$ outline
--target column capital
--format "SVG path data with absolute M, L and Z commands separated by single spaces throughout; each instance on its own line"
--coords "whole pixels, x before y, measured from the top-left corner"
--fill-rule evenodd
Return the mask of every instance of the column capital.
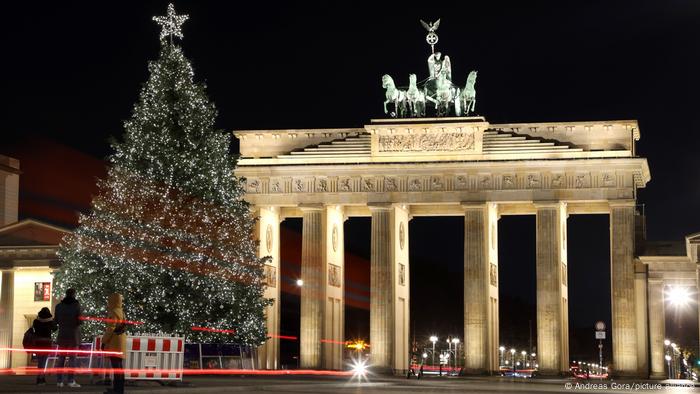
M 317 211 L 325 209 L 323 204 L 299 204 L 298 207 L 302 212 L 311 211 Z
M 463 201 L 459 203 L 463 210 L 482 210 L 488 207 L 489 202 L 479 202 Z
M 367 206 L 371 212 L 380 211 L 386 211 L 390 210 L 394 208 L 394 204 L 390 203 L 368 203 Z
M 550 201 L 544 200 L 546 201 L 537 201 L 533 203 L 536 209 L 558 209 L 562 207 L 566 208 L 567 207 L 567 203 L 566 201 L 554 200 L 548 200 Z
M 634 208 L 636 205 L 636 201 L 634 200 L 625 199 L 623 200 L 612 200 L 608 201 L 610 208 L 617 208 L 630 207 Z

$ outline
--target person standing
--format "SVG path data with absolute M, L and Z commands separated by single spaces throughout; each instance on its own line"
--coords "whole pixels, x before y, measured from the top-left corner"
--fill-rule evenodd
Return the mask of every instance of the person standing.
M 48 307 L 44 307 L 39 312 L 37 318 L 33 321 L 32 326 L 34 333 L 34 346 L 40 349 L 49 349 L 52 345 L 52 332 L 57 330 L 57 325 Z M 37 354 L 38 364 L 37 385 L 43 385 L 46 383 L 44 371 L 45 369 L 48 356 L 48 352 L 39 352 Z
M 80 342 L 81 308 L 76 296 L 76 290 L 71 288 L 66 291 L 66 295 L 60 303 L 55 307 L 55 319 L 58 326 L 57 344 L 59 350 L 64 350 L 58 356 L 57 365 L 58 368 L 64 368 L 66 359 L 68 357 L 68 368 L 72 369 L 76 367 L 77 362 L 76 355 L 69 352 L 65 352 L 65 350 L 74 350 L 78 349 Z M 63 379 L 65 375 L 67 381 L 66 386 L 76 388 L 81 386 L 75 382 L 74 373 L 71 369 L 66 375 L 59 371 L 57 374 L 57 387 L 64 387 Z
M 123 296 L 118 293 L 114 293 L 109 296 L 107 306 L 108 314 L 108 318 L 105 332 L 102 338 L 103 350 L 122 353 L 118 355 L 110 355 L 110 360 L 113 371 L 113 390 L 107 393 L 124 394 L 124 383 L 123 362 L 126 352 L 126 347 L 125 318 L 122 305 L 123 303 Z

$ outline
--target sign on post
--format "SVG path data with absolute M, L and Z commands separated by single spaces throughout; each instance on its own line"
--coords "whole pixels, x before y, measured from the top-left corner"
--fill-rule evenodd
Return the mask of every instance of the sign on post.
M 606 335 L 605 331 L 596 331 L 595 334 L 595 339 L 606 339 Z

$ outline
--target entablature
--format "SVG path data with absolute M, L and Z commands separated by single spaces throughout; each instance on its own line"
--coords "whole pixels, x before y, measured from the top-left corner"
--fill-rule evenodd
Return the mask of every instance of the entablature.
M 618 158 L 614 159 L 580 160 L 538 160 L 477 163 L 469 162 L 393 164 L 358 164 L 350 166 L 324 166 L 320 165 L 288 166 L 238 167 L 236 175 L 245 178 L 246 200 L 253 204 L 294 205 L 301 203 L 344 203 L 393 202 L 420 203 L 474 201 L 521 201 L 564 200 L 599 201 L 636 198 L 636 188 L 645 186 L 649 179 L 646 159 L 636 158 Z

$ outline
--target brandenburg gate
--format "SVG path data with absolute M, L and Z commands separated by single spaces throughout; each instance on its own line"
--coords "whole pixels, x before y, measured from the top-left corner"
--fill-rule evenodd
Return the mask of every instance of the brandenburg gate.
M 537 345 L 540 374 L 556 375 L 569 371 L 568 328 L 567 217 L 578 214 L 605 214 L 610 216 L 613 372 L 618 375 L 640 375 L 648 357 L 646 343 L 648 333 L 646 299 L 638 287 L 648 279 L 635 270 L 635 203 L 638 190 L 651 180 L 647 160 L 635 155 L 635 143 L 640 137 L 639 125 L 633 120 L 553 123 L 491 124 L 482 117 L 419 118 L 374 120 L 363 128 L 235 131 L 241 154 L 236 175 L 246 178 L 246 196 L 259 218 L 257 236 L 260 241 L 260 256 L 271 256 L 266 272 L 268 286 L 265 295 L 275 301 L 267 310 L 268 333 L 278 333 L 280 324 L 280 221 L 293 217 L 303 219 L 300 361 L 302 368 L 341 369 L 344 337 L 344 272 L 343 223 L 347 217 L 371 217 L 371 271 L 370 324 L 371 364 L 388 370 L 405 371 L 409 363 L 409 221 L 416 216 L 464 216 L 464 344 L 465 364 L 467 373 L 491 373 L 498 370 L 499 320 L 498 220 L 503 215 L 536 215 Z M 273 336 L 258 352 L 262 368 L 279 368 L 279 339 Z M 437 256 L 441 245 L 433 245 Z

